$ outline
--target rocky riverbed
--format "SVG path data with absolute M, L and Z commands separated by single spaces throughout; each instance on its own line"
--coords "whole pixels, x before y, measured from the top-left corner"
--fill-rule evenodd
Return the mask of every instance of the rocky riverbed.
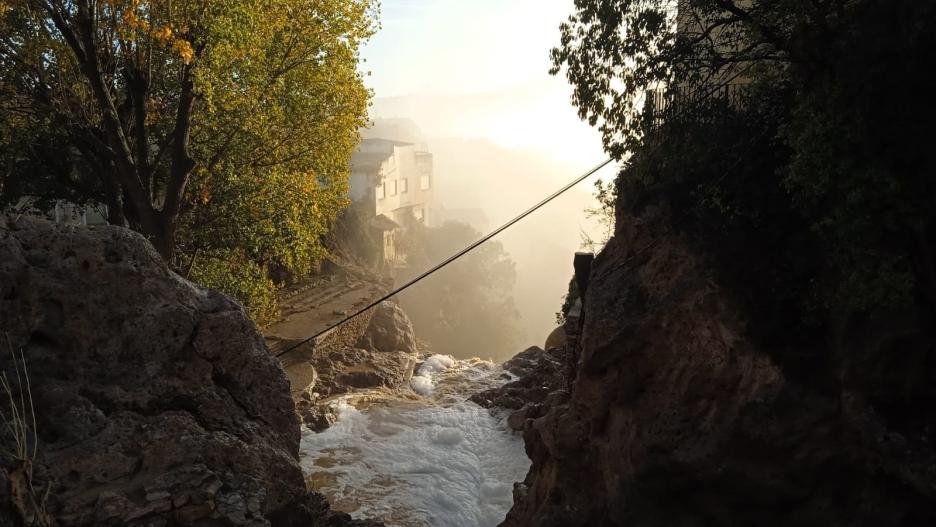
M 492 527 L 502 522 L 513 501 L 513 486 L 526 475 L 529 464 L 521 437 L 509 429 L 507 411 L 486 409 L 470 399 L 473 394 L 497 389 L 517 377 L 499 365 L 479 360 L 458 360 L 442 355 L 432 355 L 424 358 L 408 386 L 401 389 L 377 388 L 357 391 L 340 397 L 330 403 L 336 419 L 328 429 L 320 432 L 305 430 L 301 444 L 302 466 L 311 487 L 327 495 L 334 508 L 362 518 L 378 518 L 390 526 Z
M 296 409 L 304 425 L 300 450 L 303 470 L 309 487 L 325 495 L 334 508 L 360 519 L 376 519 L 390 526 L 494 526 L 502 522 L 513 501 L 514 484 L 522 480 L 529 466 L 520 434 L 528 414 L 533 416 L 555 384 L 559 359 L 534 347 L 502 366 L 481 360 L 461 360 L 420 350 L 409 317 L 396 303 L 385 301 L 322 339 L 288 353 L 282 362 L 291 380 Z M 328 327 L 335 314 L 355 310 L 367 291 L 381 291 L 379 279 L 358 274 L 352 282 L 337 274 L 323 290 L 297 295 L 283 321 L 268 329 L 267 338 L 274 350 L 319 326 Z M 335 285 L 349 283 L 345 291 Z

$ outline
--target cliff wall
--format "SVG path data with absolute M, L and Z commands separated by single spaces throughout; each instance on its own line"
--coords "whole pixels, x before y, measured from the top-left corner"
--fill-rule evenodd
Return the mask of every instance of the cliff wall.
M 551 406 L 544 416 L 525 422 L 524 436 L 533 465 L 524 483 L 516 486 L 514 506 L 503 526 L 661 526 L 746 525 L 771 526 L 812 525 L 833 526 L 936 525 L 936 459 L 932 434 L 897 429 L 873 402 L 869 388 L 840 378 L 875 377 L 874 362 L 843 367 L 832 365 L 821 374 L 842 379 L 832 390 L 818 390 L 788 378 L 767 354 L 768 344 L 751 337 L 746 318 L 685 239 L 662 228 L 661 213 L 651 210 L 641 217 L 620 215 L 616 234 L 595 262 L 585 300 L 584 328 L 571 395 Z M 904 375 L 926 375 L 933 367 L 924 363 Z

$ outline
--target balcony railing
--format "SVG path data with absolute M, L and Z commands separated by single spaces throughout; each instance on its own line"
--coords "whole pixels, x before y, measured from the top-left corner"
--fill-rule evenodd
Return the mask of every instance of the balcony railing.
M 750 82 L 732 82 L 723 84 L 683 85 L 648 91 L 644 111 L 644 118 L 649 123 L 651 128 L 656 129 L 666 121 L 692 119 L 700 121 L 708 121 L 716 119 L 721 110 L 737 110 L 743 107 Z

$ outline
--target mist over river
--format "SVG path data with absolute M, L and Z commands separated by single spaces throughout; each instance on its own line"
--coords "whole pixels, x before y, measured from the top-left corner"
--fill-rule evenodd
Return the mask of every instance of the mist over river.
M 325 494 L 336 509 L 349 513 L 356 518 L 382 519 L 388 526 L 492 527 L 500 523 L 511 506 L 513 484 L 523 480 L 531 463 L 525 453 L 522 437 L 508 430 L 504 417 L 467 400 L 473 394 L 509 381 L 513 376 L 494 363 L 477 359 L 457 360 L 445 355 L 432 355 L 420 366 L 411 381 L 412 392 L 401 393 L 380 390 L 362 391 L 342 397 L 334 402 L 340 418 L 332 427 L 318 434 L 304 428 L 300 452 L 302 467 L 313 489 Z

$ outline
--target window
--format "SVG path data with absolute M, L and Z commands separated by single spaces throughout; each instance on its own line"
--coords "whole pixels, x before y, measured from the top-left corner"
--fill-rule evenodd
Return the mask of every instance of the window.
M 430 176 L 428 175 L 423 175 L 420 179 L 420 189 L 423 190 L 429 190 L 430 188 Z
M 398 191 L 398 181 L 394 179 L 391 183 L 390 188 L 390 195 L 393 196 L 397 195 Z
M 383 182 L 376 186 L 376 195 L 377 199 L 384 199 L 386 194 L 386 183 Z
M 407 193 L 408 191 L 408 179 L 404 179 L 406 178 L 400 180 L 400 192 L 403 193 Z

